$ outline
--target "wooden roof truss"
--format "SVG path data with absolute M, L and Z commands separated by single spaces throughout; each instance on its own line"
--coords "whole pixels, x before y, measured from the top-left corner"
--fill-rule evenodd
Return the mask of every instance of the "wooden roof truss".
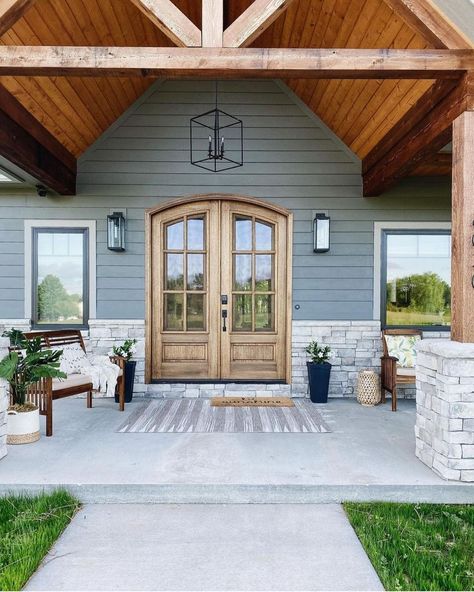
M 280 78 L 295 81 L 296 88 L 302 80 L 347 80 L 351 79 L 400 80 L 438 80 L 363 157 L 364 195 L 371 196 L 380 194 L 402 177 L 408 175 L 425 162 L 433 162 L 438 152 L 450 139 L 452 123 L 463 111 L 473 109 L 474 46 L 437 8 L 431 0 L 385 0 L 383 1 L 432 47 L 399 49 L 343 47 L 256 47 L 269 38 L 265 33 L 276 27 L 295 0 L 254 0 L 225 27 L 225 0 L 202 0 L 202 23 L 199 28 L 172 0 L 129 0 L 175 47 L 62 46 L 14 44 L 0 45 L 0 76 L 19 77 L 124 77 L 140 80 L 159 78 Z M 3 88 L 0 116 L 11 133 L 0 135 L 0 153 L 59 193 L 75 194 L 75 159 L 39 121 L 32 127 L 25 127 L 26 116 L 17 100 Z M 35 0 L 0 0 L 0 36 L 11 29 L 34 5 Z M 22 141 L 13 147 L 14 125 L 23 127 Z M 66 170 L 58 167 L 58 159 Z

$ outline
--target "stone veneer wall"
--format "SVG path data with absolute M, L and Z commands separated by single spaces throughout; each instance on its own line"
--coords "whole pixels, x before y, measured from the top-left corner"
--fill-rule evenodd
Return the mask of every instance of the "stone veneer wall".
M 416 394 L 417 412 L 415 432 L 416 438 L 416 456 L 445 479 L 474 482 L 474 344 L 465 344 L 449 341 L 425 341 L 418 345 Z
M 293 321 L 292 352 L 292 385 L 278 384 L 197 384 L 167 383 L 146 385 L 144 381 L 145 366 L 144 357 L 145 324 L 143 320 L 89 320 L 89 332 L 84 334 L 87 349 L 97 354 L 107 354 L 115 344 L 122 343 L 125 339 L 134 338 L 138 340 L 136 380 L 135 381 L 135 395 L 149 397 L 204 397 L 231 394 L 243 391 L 258 395 L 282 395 L 298 397 L 308 396 L 308 385 L 305 348 L 310 340 L 315 339 L 319 342 L 330 345 L 335 356 L 332 360 L 333 368 L 331 374 L 330 397 L 355 397 L 358 372 L 362 369 L 371 369 L 380 372 L 381 338 L 380 321 Z M 26 330 L 30 327 L 27 320 L 0 321 L 0 332 L 11 326 Z M 399 392 L 400 397 L 415 397 L 415 388 L 407 387 Z M 441 333 L 427 333 L 427 337 L 441 338 Z M 9 344 L 0 340 L 0 351 Z
M 7 455 L 7 442 L 6 444 L 7 437 L 7 415 L 6 413 L 8 406 L 9 401 L 8 396 L 8 386 L 6 382 L 0 379 L 0 459 Z

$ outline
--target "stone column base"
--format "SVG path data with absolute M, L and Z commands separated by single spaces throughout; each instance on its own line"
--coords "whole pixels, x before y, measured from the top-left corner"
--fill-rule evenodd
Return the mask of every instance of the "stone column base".
M 416 393 L 417 411 L 415 432 L 416 438 L 416 456 L 444 479 L 468 482 L 474 482 L 474 344 L 466 344 L 445 340 L 422 340 L 418 346 L 416 377 Z

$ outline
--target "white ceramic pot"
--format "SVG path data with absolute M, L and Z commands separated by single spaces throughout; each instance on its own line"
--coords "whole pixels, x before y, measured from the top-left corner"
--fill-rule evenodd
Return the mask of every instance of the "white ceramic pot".
M 18 412 L 14 410 L 7 410 L 7 444 L 25 444 L 34 442 L 40 439 L 39 409 L 34 410 L 25 412 Z

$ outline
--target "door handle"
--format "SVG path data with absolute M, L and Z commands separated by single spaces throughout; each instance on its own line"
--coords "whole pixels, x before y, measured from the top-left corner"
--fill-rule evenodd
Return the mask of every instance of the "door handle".
M 226 324 L 226 320 L 228 316 L 228 311 L 225 309 L 223 309 L 222 312 L 223 326 L 222 328 L 223 332 L 226 332 L 227 330 Z

